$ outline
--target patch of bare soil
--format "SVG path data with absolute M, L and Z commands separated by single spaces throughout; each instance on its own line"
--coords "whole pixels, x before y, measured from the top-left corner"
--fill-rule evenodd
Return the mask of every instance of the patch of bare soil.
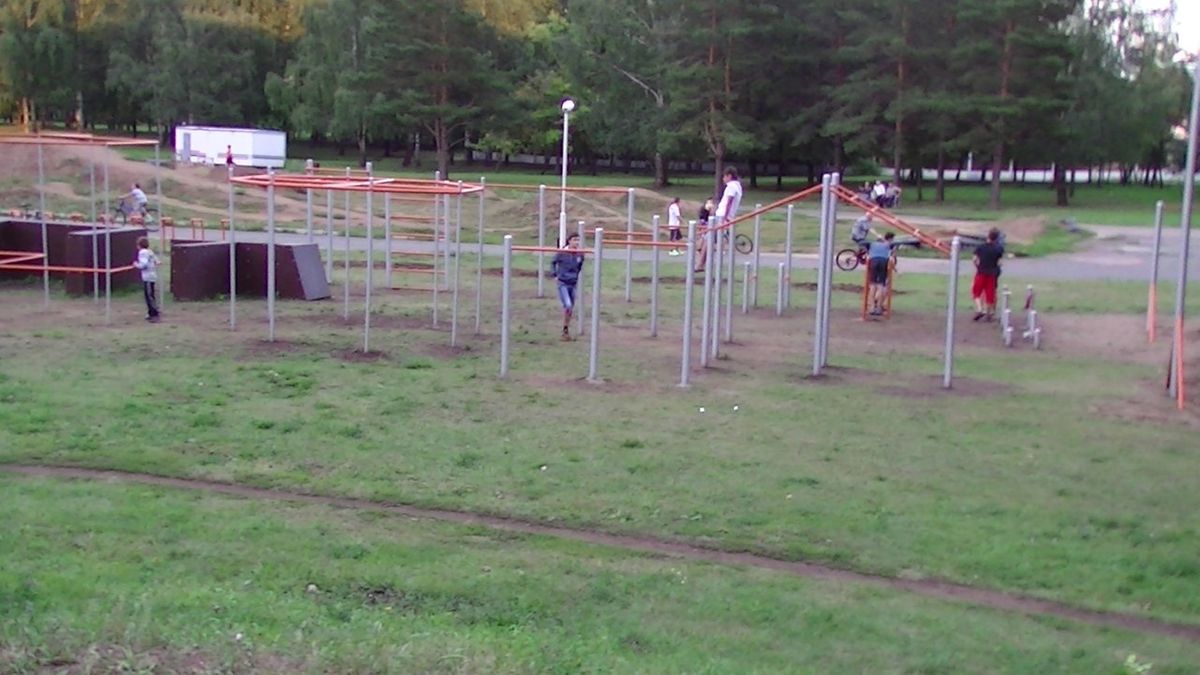
M 961 221 L 952 228 L 946 227 L 939 227 L 923 228 L 928 233 L 940 239 L 949 240 L 956 234 L 961 234 L 982 237 L 986 236 L 987 232 L 994 227 L 1002 231 L 1010 242 L 1022 244 L 1031 244 L 1046 230 L 1047 224 L 1045 217 L 1024 217 L 998 221 Z
M 245 651 L 232 659 L 220 658 L 195 650 L 179 650 L 162 647 L 143 649 L 117 645 L 92 645 L 83 652 L 66 657 L 48 657 L 38 662 L 36 672 L 51 672 L 62 675 L 81 675 L 95 673 L 175 673 L 181 675 L 204 674 L 216 672 L 292 673 L 306 670 L 305 664 L 274 654 Z M 0 670 L 7 672 L 6 660 L 13 661 L 13 656 L 0 649 Z M 10 661 L 9 666 L 16 668 L 16 663 Z
M 374 350 L 368 352 L 364 352 L 359 349 L 346 349 L 334 351 L 334 356 L 345 362 L 352 363 L 377 363 L 390 360 L 390 355 L 386 352 Z
M 790 575 L 837 583 L 850 583 L 902 590 L 924 596 L 1028 615 L 1054 617 L 1093 625 L 1196 641 L 1200 640 L 1200 626 L 1122 612 L 1095 610 L 1037 597 L 929 578 L 914 579 L 889 577 L 859 572 L 806 561 L 786 560 L 748 552 L 725 551 L 668 538 L 614 534 L 602 531 L 554 526 L 523 519 L 471 512 L 426 508 L 343 497 L 335 497 L 194 479 L 186 479 L 108 470 L 47 466 L 0 465 L 0 471 L 18 475 L 91 480 L 104 480 L 189 490 L 200 490 L 254 500 L 267 500 L 311 504 L 492 528 L 501 531 L 582 542 L 621 550 L 735 566 L 770 570 Z

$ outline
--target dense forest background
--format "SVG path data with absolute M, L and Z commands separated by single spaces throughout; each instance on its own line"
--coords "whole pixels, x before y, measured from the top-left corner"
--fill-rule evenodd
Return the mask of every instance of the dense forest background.
M 1169 13 L 1147 13 L 1126 0 L 0 0 L 0 116 L 29 129 L 46 126 L 158 133 L 167 143 L 180 122 L 284 128 L 295 138 L 337 148 L 363 162 L 370 153 L 386 153 L 416 164 L 423 149 L 447 177 L 457 161 L 498 161 L 518 153 L 554 158 L 561 140 L 559 101 L 568 94 L 580 103 L 572 124 L 572 160 L 583 168 L 639 162 L 664 186 L 676 170 L 720 169 L 734 160 L 757 182 L 761 172 L 813 174 L 827 167 L 866 173 L 882 163 L 900 178 L 937 167 L 937 199 L 949 168 L 961 165 L 967 153 L 988 170 L 994 204 L 1000 203 L 1000 169 L 1055 166 L 1060 199 L 1066 201 L 1065 167 L 1120 167 L 1122 182 L 1154 183 L 1183 162 L 1176 128 L 1185 118 L 1190 81 L 1176 54 Z

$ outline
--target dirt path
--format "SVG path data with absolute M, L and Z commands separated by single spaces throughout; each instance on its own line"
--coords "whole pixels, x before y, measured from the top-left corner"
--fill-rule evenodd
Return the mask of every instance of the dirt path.
M 1185 639 L 1200 642 L 1200 626 L 1179 623 L 1125 613 L 1085 609 L 1050 600 L 931 579 L 910 580 L 860 573 L 813 563 L 782 560 L 749 553 L 720 551 L 659 538 L 610 534 L 596 531 L 545 525 L 523 520 L 459 511 L 423 508 L 341 497 L 333 497 L 215 482 L 109 470 L 50 466 L 4 465 L 0 469 L 4 473 L 26 476 L 109 481 L 210 492 L 248 499 L 295 502 L 385 513 L 407 517 L 486 527 L 536 536 L 545 536 L 638 552 L 669 556 L 724 565 L 766 569 L 806 578 L 843 583 L 858 583 L 915 593 L 924 596 L 1034 616 L 1049 616 L 1098 626 Z

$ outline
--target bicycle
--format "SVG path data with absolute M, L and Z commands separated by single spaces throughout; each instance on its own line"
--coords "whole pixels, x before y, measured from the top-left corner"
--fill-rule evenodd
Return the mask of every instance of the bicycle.
M 754 247 L 754 242 L 750 237 L 744 234 L 737 234 L 734 238 L 733 243 L 734 249 L 741 254 L 746 255 L 752 252 Z M 726 230 L 722 233 L 724 245 L 728 245 L 730 238 L 729 230 Z
M 840 270 L 847 271 L 852 271 L 861 265 L 865 265 L 867 261 L 867 249 L 861 247 L 841 249 L 835 256 L 835 263 Z
M 138 213 L 142 214 L 145 224 L 149 224 L 158 220 L 158 210 L 148 205 L 143 205 L 140 209 L 130 204 L 125 199 L 121 199 L 114 207 L 113 212 L 114 219 L 119 218 L 122 225 L 127 225 L 130 217 Z

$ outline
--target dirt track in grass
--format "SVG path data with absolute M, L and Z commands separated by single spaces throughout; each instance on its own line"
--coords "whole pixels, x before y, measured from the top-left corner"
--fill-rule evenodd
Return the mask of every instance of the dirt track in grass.
M 107 470 L 52 466 L 9 465 L 0 467 L 4 473 L 26 476 L 82 480 L 102 480 L 177 489 L 199 490 L 247 499 L 297 502 L 484 527 L 536 536 L 545 536 L 655 555 L 669 556 L 724 565 L 759 568 L 822 581 L 865 584 L 1003 611 L 1069 620 L 1117 629 L 1200 641 L 1200 626 L 1172 622 L 1126 613 L 1093 610 L 1029 596 L 931 579 L 906 579 L 866 574 L 808 562 L 783 560 L 746 552 L 721 551 L 672 540 L 546 525 L 530 521 L 462 511 L 430 509 L 351 498 L 327 496 L 209 481 Z

